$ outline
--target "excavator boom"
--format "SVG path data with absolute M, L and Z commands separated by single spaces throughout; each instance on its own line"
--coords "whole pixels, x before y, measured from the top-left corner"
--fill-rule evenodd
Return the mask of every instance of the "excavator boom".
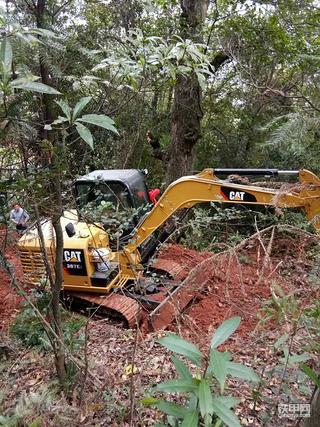
M 300 184 L 291 186 L 291 191 L 287 189 L 283 191 L 266 188 L 260 188 L 250 185 L 238 184 L 218 179 L 214 173 L 243 173 L 244 169 L 206 169 L 197 175 L 184 177 L 179 179 L 171 184 L 162 195 L 157 204 L 147 216 L 137 226 L 129 244 L 124 247 L 124 251 L 127 255 L 133 252 L 170 217 L 180 208 L 190 208 L 197 204 L 206 202 L 274 206 L 281 208 L 303 208 L 308 218 L 314 221 L 315 228 L 320 229 L 320 179 L 312 173 L 306 170 L 296 171 L 279 171 L 274 169 L 254 170 L 245 170 L 247 175 L 266 175 L 299 174 Z

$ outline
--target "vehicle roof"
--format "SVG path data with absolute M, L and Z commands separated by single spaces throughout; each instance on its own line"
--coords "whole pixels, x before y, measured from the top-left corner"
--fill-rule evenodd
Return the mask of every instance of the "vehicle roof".
M 141 171 L 137 169 L 111 169 L 107 170 L 99 170 L 93 171 L 88 174 L 81 177 L 76 180 L 77 182 L 82 181 L 93 181 L 97 180 L 110 181 L 120 181 L 125 183 L 131 185 L 136 182 L 141 180 L 145 181 L 145 174 Z

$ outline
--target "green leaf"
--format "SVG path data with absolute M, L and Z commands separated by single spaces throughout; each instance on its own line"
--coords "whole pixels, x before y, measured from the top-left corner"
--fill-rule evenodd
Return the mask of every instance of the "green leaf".
M 212 427 L 212 415 L 207 414 L 204 418 L 204 427 Z
M 34 28 L 36 29 L 27 30 L 31 33 L 43 36 L 50 38 L 61 38 L 61 35 L 59 35 L 49 30 L 40 28 Z
M 221 393 L 223 393 L 227 374 L 227 364 L 230 363 L 224 356 L 223 354 L 216 350 L 212 349 L 211 348 L 210 355 L 210 366 L 211 370 L 215 377 L 218 381 L 220 385 Z
M 85 115 L 78 119 L 76 120 L 96 125 L 97 126 L 104 128 L 118 134 L 118 133 L 117 129 L 113 126 L 114 122 L 111 118 L 105 115 L 93 114 L 87 114 L 89 115 Z
M 193 411 L 188 411 L 180 427 L 198 427 L 199 425 L 199 412 L 196 410 L 191 410 Z
M 274 347 L 276 350 L 280 348 L 287 340 L 289 337 L 290 336 L 286 333 L 284 334 L 278 339 L 274 345 Z
M 59 101 L 55 101 L 60 107 L 63 112 L 70 123 L 72 122 L 71 111 L 69 104 L 66 101 L 62 100 L 57 100 Z
M 218 401 L 222 403 L 225 406 L 230 409 L 230 408 L 236 406 L 239 402 L 240 404 L 241 399 L 233 397 L 234 396 L 218 396 L 214 398 L 216 402 Z
M 200 366 L 200 361 L 202 357 L 202 354 L 198 348 L 194 344 L 190 343 L 182 338 L 175 334 L 168 334 L 168 335 L 158 340 L 159 343 L 164 346 L 170 350 L 175 352 L 184 356 L 194 363 L 198 366 Z
M 299 367 L 313 382 L 319 389 L 320 387 L 320 379 L 316 373 L 307 365 L 303 363 L 300 363 Z
M 291 366 L 297 363 L 304 362 L 311 359 L 311 357 L 310 356 L 306 354 L 301 354 L 303 355 L 291 355 L 287 358 L 287 362 L 289 366 Z M 286 363 L 286 358 L 279 359 L 282 363 Z
M 189 370 L 187 366 L 179 359 L 175 356 L 172 356 L 171 358 L 175 366 L 177 372 L 179 376 L 183 379 L 187 380 L 192 381 L 192 375 Z
M 211 348 L 216 348 L 228 339 L 233 332 L 237 329 L 240 323 L 241 319 L 240 317 L 233 317 L 223 322 L 218 328 L 214 334 L 211 343 Z
M 62 116 L 58 116 L 58 118 L 51 123 L 51 125 L 55 125 L 63 123 L 68 121 L 68 119 L 67 118 Z
M 18 79 L 20 80 L 15 80 L 9 83 L 12 88 L 28 90 L 34 92 L 56 95 L 60 94 L 60 92 L 53 88 L 45 84 L 25 79 Z
M 151 396 L 147 396 L 149 397 L 146 397 L 140 401 L 140 403 L 146 406 L 151 406 L 157 404 L 159 401 L 160 400 Z
M 202 378 L 199 385 L 199 391 L 198 389 L 199 396 L 199 400 L 200 412 L 202 416 L 203 417 L 204 417 L 208 414 L 212 414 L 213 413 L 212 400 L 212 396 L 210 388 L 208 384 L 204 378 Z
M 1 43 L 0 51 L 0 55 L 2 64 L 2 70 L 4 73 L 8 73 L 11 71 L 12 61 L 12 48 L 10 43 L 8 39 L 4 38 Z
M 215 413 L 227 426 L 232 427 L 241 427 L 240 423 L 238 419 L 234 413 L 223 403 L 219 397 L 214 397 L 212 403 L 213 409 Z
M 90 96 L 86 97 L 84 97 L 79 100 L 75 106 L 73 110 L 72 119 L 72 121 L 76 121 L 75 120 L 81 112 L 86 106 L 90 101 L 93 98 Z
M 254 382 L 259 382 L 260 380 L 259 376 L 255 373 L 253 369 L 242 364 L 232 362 L 228 362 L 227 365 L 227 374 L 232 376 L 235 377 Z
M 93 144 L 94 145 L 93 137 L 89 129 L 83 125 L 79 123 L 75 123 L 75 124 L 77 131 L 82 139 L 89 145 L 92 150 L 94 148 Z
M 197 391 L 198 386 L 197 382 L 193 380 L 191 383 L 191 381 L 179 380 L 170 380 L 156 385 L 155 388 L 157 391 L 173 393 L 188 392 L 193 392 Z
M 189 410 L 193 410 L 197 409 L 198 403 L 198 398 L 195 394 L 191 394 L 191 395 L 188 401 L 188 405 L 187 405 L 189 409 Z
M 161 411 L 166 414 L 175 417 L 180 418 L 184 418 L 188 412 L 188 409 L 183 406 L 176 404 L 175 403 L 163 400 L 160 400 L 155 406 Z

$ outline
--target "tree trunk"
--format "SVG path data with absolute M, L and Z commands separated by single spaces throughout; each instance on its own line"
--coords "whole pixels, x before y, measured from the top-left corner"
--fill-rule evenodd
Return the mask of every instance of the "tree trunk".
M 306 419 L 305 424 L 304 422 L 304 427 L 317 427 L 319 426 L 320 418 L 320 389 L 316 388 L 314 391 L 311 401 L 311 417 Z
M 200 125 L 203 114 L 201 107 L 201 89 L 196 74 L 186 76 L 178 75 L 174 91 L 174 96 L 172 109 L 171 130 L 171 143 L 168 149 L 168 160 L 166 174 L 166 180 L 167 184 L 183 175 L 190 173 L 192 166 L 194 155 L 194 147 L 201 135 Z M 191 39 L 196 42 L 202 41 L 201 33 L 201 29 L 207 12 L 209 0 L 180 0 L 181 10 L 180 28 L 181 36 L 185 39 Z
M 50 320 L 51 318 L 51 325 L 58 338 L 53 337 L 53 348 L 55 359 L 55 364 L 58 377 L 61 385 L 65 384 L 66 377 L 65 360 L 65 355 L 63 339 L 61 312 L 59 301 L 60 292 L 62 287 L 63 279 L 63 272 L 62 268 L 63 256 L 63 233 L 60 220 L 63 209 L 61 195 L 61 158 L 63 155 L 63 144 L 59 143 L 59 138 L 55 142 L 53 134 L 43 130 L 40 136 L 50 141 L 55 148 L 53 157 L 45 155 L 43 158 L 44 162 L 50 166 L 51 171 L 50 184 L 50 188 L 52 195 L 52 202 L 53 210 L 51 219 L 55 233 L 55 264 L 54 268 L 55 274 L 54 281 L 51 281 L 51 292 L 52 294 Z M 40 110 L 42 115 L 42 119 L 43 123 L 49 123 L 53 121 L 52 109 L 52 102 L 50 95 L 42 94 L 42 101 L 43 105 Z M 38 0 L 35 10 L 37 28 L 44 28 L 46 0 Z M 39 66 L 42 83 L 50 85 L 51 81 L 48 68 L 40 58 Z
M 63 281 L 62 265 L 63 259 L 63 231 L 61 225 L 59 213 L 53 216 L 52 221 L 55 232 L 56 240 L 55 267 L 55 280 L 51 289 L 52 295 L 51 308 L 53 325 L 52 326 L 56 334 L 59 338 L 54 340 L 54 344 L 55 364 L 58 377 L 61 384 L 64 385 L 66 380 L 65 357 L 63 338 L 60 302 L 60 293 Z

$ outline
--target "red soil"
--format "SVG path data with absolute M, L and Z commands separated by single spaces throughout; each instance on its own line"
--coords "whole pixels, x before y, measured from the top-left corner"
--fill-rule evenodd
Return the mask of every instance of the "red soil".
M 17 312 L 20 305 L 23 300 L 22 296 L 18 295 L 17 291 L 12 287 L 10 275 L 4 266 L 1 259 L 0 270 L 0 333 L 4 333 L 8 331 L 9 325 L 12 319 Z M 14 271 L 17 279 L 22 279 L 23 275 L 15 247 L 15 243 L 17 236 L 13 233 L 6 235 L 6 230 L 0 230 L 0 251 L 1 255 L 4 255 L 9 264 L 12 265 Z
M 159 262 L 165 261 L 166 268 L 172 261 L 174 266 L 179 264 L 183 266 L 179 273 L 179 279 L 185 279 L 186 286 L 194 285 L 195 301 L 183 315 L 174 329 L 182 332 L 185 337 L 204 345 L 208 344 L 208 338 L 222 321 L 234 316 L 240 316 L 242 320 L 236 335 L 237 340 L 247 337 L 256 327 L 259 321 L 259 312 L 263 306 L 271 297 L 271 287 L 276 284 L 281 286 L 285 292 L 299 293 L 299 287 L 305 285 L 306 272 L 310 266 L 305 260 L 305 248 L 312 243 L 314 239 L 293 239 L 289 237 L 279 238 L 273 244 L 271 256 L 266 259 L 265 253 L 259 241 L 252 242 L 240 251 L 231 251 L 219 254 L 202 253 L 186 249 L 176 245 L 168 246 L 159 257 Z M 286 280 L 288 267 L 290 270 L 290 281 Z M 272 326 L 272 321 L 267 327 Z

